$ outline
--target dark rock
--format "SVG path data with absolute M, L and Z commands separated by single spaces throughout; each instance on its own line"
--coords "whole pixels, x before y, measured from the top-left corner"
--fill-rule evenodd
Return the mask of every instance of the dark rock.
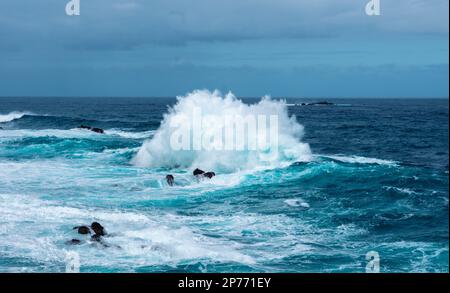
M 92 128 L 91 131 L 102 134 L 104 133 L 104 130 L 100 128 Z
M 197 169 L 194 170 L 193 173 L 194 176 L 201 175 L 205 173 L 204 171 L 197 168 Z
M 317 102 L 311 103 L 308 105 L 335 105 L 331 102 L 325 101 L 321 101 Z
M 198 169 L 196 169 L 193 171 L 193 175 L 197 177 L 205 177 L 210 179 L 216 175 L 214 172 L 206 172 L 202 170 Z
M 209 178 L 210 179 L 216 175 L 214 172 L 207 172 L 203 174 L 203 176 Z
M 101 224 L 97 222 L 93 222 L 91 225 L 91 229 L 93 230 L 95 234 L 94 236 L 99 235 L 97 236 L 102 236 L 106 235 L 105 229 L 104 228 Z
M 77 226 L 79 227 L 75 227 L 72 229 L 77 229 L 77 231 L 79 234 L 83 234 L 83 235 L 87 234 L 91 234 L 91 232 L 88 226 Z
M 86 129 L 94 132 L 103 134 L 104 132 L 104 130 L 100 128 L 93 127 L 84 125 L 80 125 L 79 128 L 82 129 Z
M 174 176 L 170 174 L 166 176 L 166 180 L 169 186 L 173 186 L 174 182 Z

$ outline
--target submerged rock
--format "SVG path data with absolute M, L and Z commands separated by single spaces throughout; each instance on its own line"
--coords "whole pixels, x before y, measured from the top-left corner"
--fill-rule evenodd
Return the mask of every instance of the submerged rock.
M 214 172 L 207 172 L 203 174 L 203 176 L 209 178 L 210 179 L 216 175 Z
M 68 241 L 67 240 L 66 244 L 71 245 L 78 245 L 82 243 L 82 241 L 78 239 L 72 239 Z
M 92 241 L 101 242 L 102 240 L 102 239 L 101 235 L 96 234 L 92 236 L 91 235 L 91 239 Z
M 106 243 L 105 242 L 102 236 L 97 234 L 96 234 L 92 236 L 91 239 L 92 242 L 95 242 L 101 245 L 106 248 L 111 246 Z
M 98 133 L 99 133 L 103 134 L 104 132 L 104 130 L 100 128 L 91 128 L 91 131 Z

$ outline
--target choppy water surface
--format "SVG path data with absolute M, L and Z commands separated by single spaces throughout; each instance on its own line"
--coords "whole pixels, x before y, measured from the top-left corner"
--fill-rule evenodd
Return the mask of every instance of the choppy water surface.
M 364 100 L 334 100 L 331 106 L 292 106 L 254 99 L 228 101 L 194 94 L 179 103 L 172 115 L 189 110 L 189 102 L 202 101 L 204 114 L 239 111 L 245 113 L 288 110 L 280 129 L 286 139 L 280 140 L 281 148 L 287 155 L 270 165 L 254 160 L 251 154 L 240 154 L 231 158 L 205 152 L 181 156 L 167 148 L 156 149 L 168 141 L 156 137 L 158 132 L 163 132 L 163 114 L 168 112 L 168 105 L 174 106 L 176 99 L 150 98 L 0 98 L 0 272 L 61 272 L 65 270 L 65 252 L 79 252 L 82 272 L 365 272 L 365 254 L 374 249 L 381 256 L 381 272 L 448 272 L 448 100 Z M 73 226 L 95 221 L 102 222 L 110 235 L 104 239 L 110 247 L 104 248 L 74 233 Z M 211 180 L 199 182 L 190 174 L 195 167 L 215 170 L 218 175 Z M 104 135 L 77 128 L 81 123 L 105 129 Z M 168 187 L 163 177 L 169 172 L 175 175 L 177 186 Z M 87 240 L 80 245 L 70 246 L 65 243 L 72 238 Z M 302 103 L 305 99 L 288 99 L 288 104 Z

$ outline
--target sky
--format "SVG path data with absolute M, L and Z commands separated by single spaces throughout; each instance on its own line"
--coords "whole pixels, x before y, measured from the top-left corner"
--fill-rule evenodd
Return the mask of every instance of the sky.
M 229 91 L 240 97 L 256 97 L 267 95 L 278 97 L 448 97 L 449 61 L 449 0 L 380 0 L 381 16 L 369 16 L 364 12 L 368 0 L 117 0 L 81 0 L 80 16 L 67 16 L 65 10 L 68 0 L 0 0 L 0 96 L 149 96 L 166 97 L 183 95 L 196 89 L 217 89 L 225 93 Z

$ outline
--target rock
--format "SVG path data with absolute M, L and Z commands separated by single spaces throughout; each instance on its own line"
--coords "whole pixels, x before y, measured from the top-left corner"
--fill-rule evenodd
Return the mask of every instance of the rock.
M 201 175 L 205 173 L 205 171 L 201 170 L 197 168 L 197 170 L 196 168 L 193 172 L 193 175 L 196 176 Z
M 309 105 L 334 105 L 333 103 L 326 101 L 318 101 L 320 102 L 316 102 L 308 104 Z
M 100 128 L 91 128 L 91 131 L 102 134 L 104 133 L 104 130 Z
M 174 182 L 174 176 L 170 174 L 166 176 L 166 180 L 169 186 L 173 186 Z
M 81 129 L 85 129 L 98 133 L 103 134 L 104 132 L 104 130 L 100 128 L 93 127 L 84 125 L 80 125 L 79 128 Z
M 207 172 L 203 174 L 203 176 L 209 178 L 210 179 L 216 175 L 214 172 Z
M 196 169 L 193 171 L 193 175 L 199 177 L 205 177 L 210 179 L 216 175 L 214 172 L 206 172 L 202 170 L 198 169 Z
M 88 226 L 77 226 L 79 227 L 75 227 L 72 229 L 77 229 L 77 231 L 79 234 L 83 234 L 83 235 L 87 234 L 91 234 L 91 232 Z
M 93 222 L 91 225 L 91 229 L 94 231 L 95 235 L 102 236 L 106 235 L 105 229 L 104 228 L 101 224 L 97 222 Z
M 99 243 L 105 247 L 109 247 L 109 245 L 105 244 L 103 240 L 103 236 L 107 234 L 104 228 L 101 224 L 97 222 L 93 222 L 90 226 L 84 226 L 86 225 L 74 227 L 73 229 L 76 229 L 79 234 L 84 234 L 82 235 L 91 234 L 91 229 L 95 234 L 90 237 L 91 241 Z M 82 241 L 77 239 L 73 239 L 65 243 L 72 245 L 77 245 L 82 243 Z

